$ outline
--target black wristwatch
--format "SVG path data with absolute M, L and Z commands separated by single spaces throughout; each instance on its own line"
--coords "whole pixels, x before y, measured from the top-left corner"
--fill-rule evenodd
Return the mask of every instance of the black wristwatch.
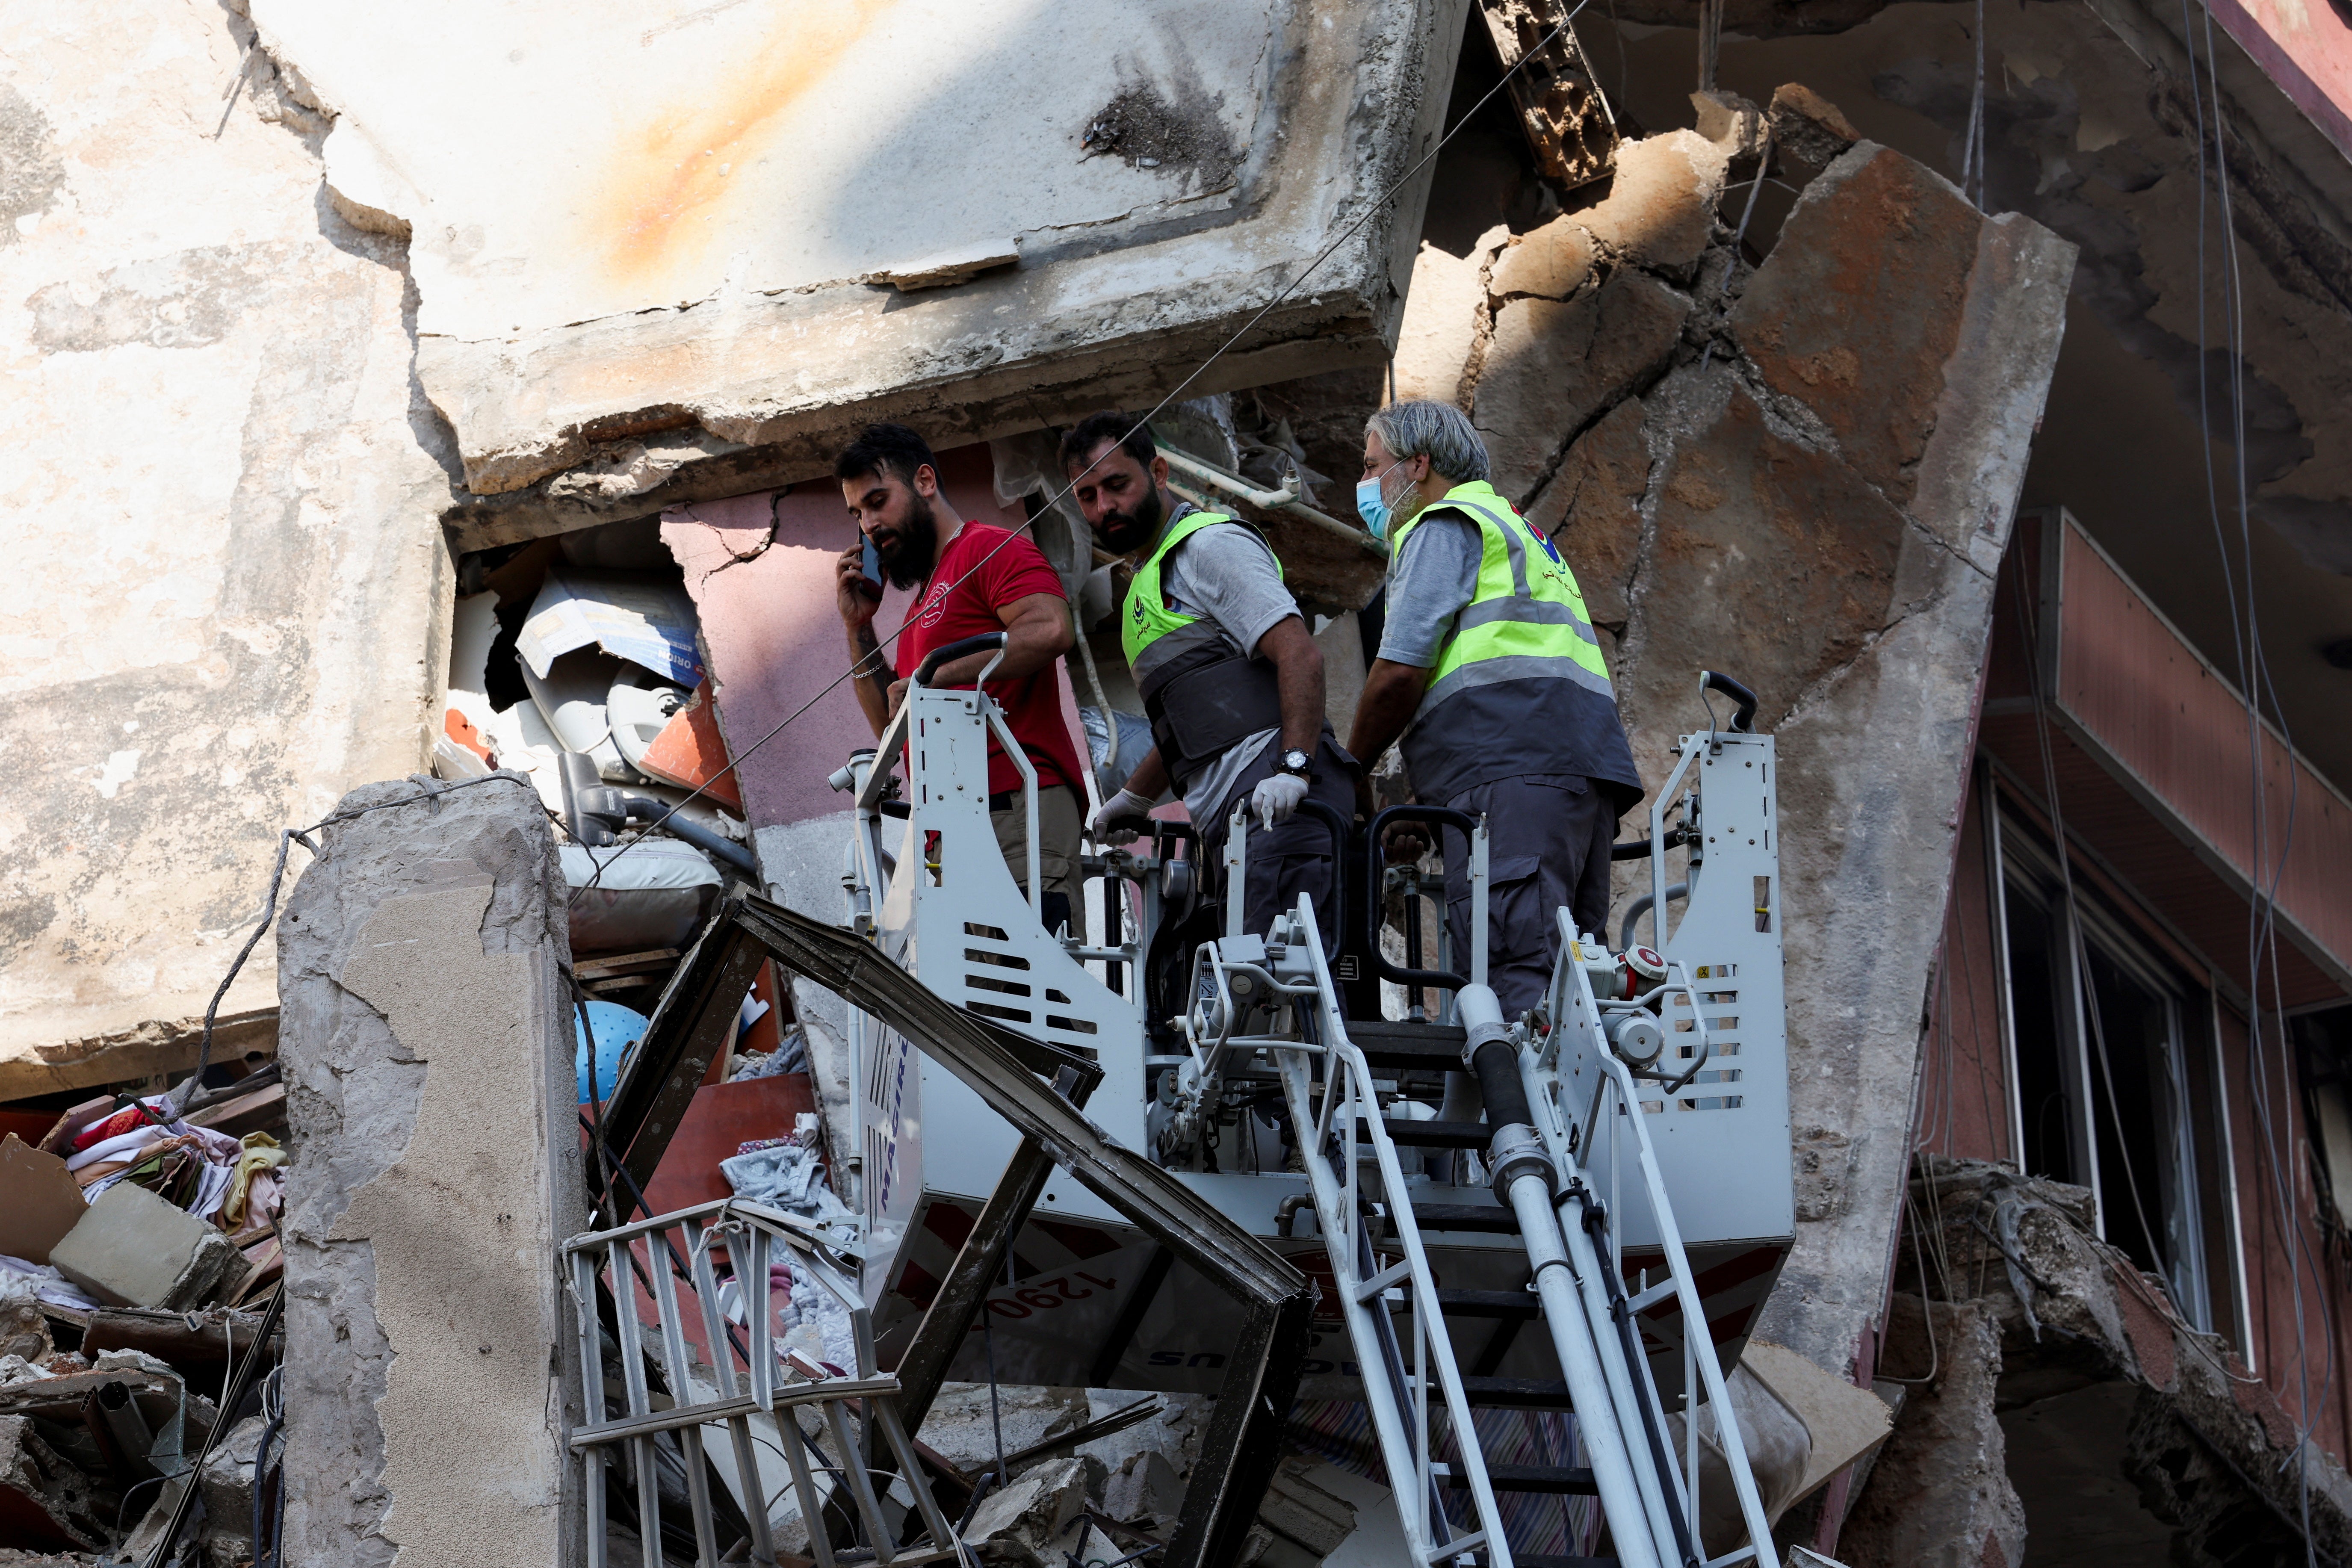
M 1306 779 L 1310 777 L 1310 765 L 1312 759 L 1310 753 L 1302 750 L 1291 749 L 1283 752 L 1277 772 Z

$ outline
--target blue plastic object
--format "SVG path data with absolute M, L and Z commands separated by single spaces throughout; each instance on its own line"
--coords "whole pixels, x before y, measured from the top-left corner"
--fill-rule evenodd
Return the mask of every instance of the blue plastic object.
M 615 1090 L 623 1057 L 644 1035 L 650 1022 L 646 1016 L 613 1002 L 591 1000 L 585 1005 L 589 1024 L 582 1026 L 575 1014 L 576 1076 L 579 1101 L 583 1106 L 591 1103 L 588 1029 L 593 1027 L 595 1039 L 595 1098 L 599 1103 L 608 1101 Z

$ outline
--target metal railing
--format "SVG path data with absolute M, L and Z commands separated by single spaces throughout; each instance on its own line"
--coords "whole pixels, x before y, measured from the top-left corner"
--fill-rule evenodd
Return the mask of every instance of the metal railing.
M 606 1568 L 609 1469 L 632 1482 L 644 1568 L 664 1568 L 661 1474 L 667 1464 L 682 1467 L 698 1564 L 710 1568 L 748 1544 L 751 1563 L 774 1568 L 777 1503 L 786 1502 L 806 1530 L 806 1552 L 823 1568 L 853 1563 L 894 1568 L 959 1556 L 955 1530 L 933 1499 L 896 1409 L 898 1380 L 876 1372 L 870 1319 L 856 1286 L 830 1258 L 839 1246 L 806 1220 L 733 1198 L 570 1238 L 562 1246 L 564 1277 L 577 1313 L 585 1420 L 568 1439 L 583 1462 L 589 1568 Z M 846 1317 L 856 1365 L 845 1370 L 778 1342 L 775 1270 L 782 1264 L 794 1281 L 809 1280 Z M 733 1494 L 745 1528 L 745 1542 L 720 1542 L 710 1482 L 714 1470 Z M 789 1472 L 790 1499 L 767 1485 L 761 1463 L 762 1448 L 780 1454 Z M 711 1427 L 724 1427 L 723 1447 L 706 1447 Z M 612 1409 L 609 1384 L 618 1384 L 620 1409 Z
M 1648 1078 L 1669 1098 L 1693 1080 L 1711 1055 L 1699 993 L 1684 964 L 1670 964 L 1670 978 L 1633 999 L 1603 1004 L 1593 993 L 1569 912 L 1559 912 L 1561 941 L 1548 1005 L 1555 1024 L 1542 1047 L 1521 1052 L 1521 1071 L 1540 1136 L 1561 1173 L 1561 1227 L 1614 1407 L 1660 1561 L 1696 1561 L 1709 1568 L 1771 1560 L 1772 1540 L 1697 1287 L 1666 1190 L 1637 1082 Z M 1619 1137 L 1630 1139 L 1638 1188 L 1648 1206 L 1664 1259 L 1664 1278 L 1628 1294 L 1618 1241 L 1622 1233 L 1588 1174 L 1604 1128 L 1608 1129 L 1612 1194 L 1623 1191 L 1617 1175 Z M 1700 1473 L 1696 1388 L 1705 1389 L 1748 1541 L 1722 1555 L 1706 1559 L 1700 1542 Z M 1664 1014 L 1665 1001 L 1678 991 L 1687 999 L 1696 1040 L 1693 1065 L 1681 1072 L 1625 1060 L 1616 1047 L 1612 1020 Z M 1665 1442 L 1664 1409 L 1635 1320 L 1669 1305 L 1681 1318 L 1685 1449 L 1678 1467 Z M 1596 1079 L 1580 1117 L 1567 1081 L 1554 1071 L 1570 1036 L 1585 1033 L 1584 1057 L 1597 1067 Z M 1612 1531 L 1625 1558 L 1625 1528 L 1612 1516 Z
M 1318 1227 L 1328 1254 L 1339 1312 L 1358 1354 L 1369 1412 L 1406 1538 L 1419 1563 L 1475 1563 L 1509 1568 L 1513 1559 L 1396 1148 L 1386 1130 L 1370 1064 L 1349 1038 L 1310 900 L 1302 895 L 1297 909 L 1276 926 L 1271 943 L 1243 938 L 1249 958 L 1229 963 L 1213 943 L 1196 953 L 1194 1004 L 1185 1032 L 1205 1073 L 1213 1076 L 1231 1054 L 1265 1050 L 1274 1060 L 1295 1127 Z M 1472 1500 L 1475 1527 L 1462 1533 L 1443 1506 L 1451 1476 L 1436 1447 L 1450 1433 Z M 1237 1036 L 1234 1026 L 1250 1009 L 1286 1000 L 1298 1026 L 1297 1035 Z M 1410 1333 L 1399 1335 L 1398 1313 L 1409 1315 Z M 1391 1234 L 1376 1236 L 1373 1226 L 1385 1217 Z M 1248 982 L 1237 998 L 1234 975 Z

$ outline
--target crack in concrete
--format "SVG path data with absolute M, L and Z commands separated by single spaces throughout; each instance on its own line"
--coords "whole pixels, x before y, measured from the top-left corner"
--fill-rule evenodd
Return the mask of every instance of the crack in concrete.
M 739 552 L 728 542 L 725 531 L 696 516 L 690 503 L 683 509 L 685 518 L 709 530 L 729 556 L 728 561 L 707 571 L 698 581 L 698 588 L 713 577 L 734 567 L 758 560 L 776 543 L 781 531 L 780 505 L 792 487 L 782 485 L 771 494 L 771 521 L 765 535 L 753 548 L 746 552 Z
M 1948 591 L 1938 587 L 1925 598 L 1906 605 L 1879 626 L 1864 635 L 1852 652 L 1807 684 L 1789 704 L 1774 726 L 1776 732 L 1784 731 L 1803 720 L 1816 704 L 1827 701 L 1832 690 L 1862 662 L 1871 657 L 1877 645 L 1904 623 L 1934 610 L 1948 597 Z

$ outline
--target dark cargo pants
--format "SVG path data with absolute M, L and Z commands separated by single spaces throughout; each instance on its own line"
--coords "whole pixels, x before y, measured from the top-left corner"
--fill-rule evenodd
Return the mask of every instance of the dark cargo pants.
M 1607 919 L 1611 891 L 1611 851 L 1619 815 L 1613 793 L 1577 775 L 1526 775 L 1497 780 L 1465 792 L 1443 803 L 1453 809 L 1486 818 L 1488 831 L 1489 889 L 1487 981 L 1508 1019 L 1542 1001 L 1559 947 L 1556 910 L 1569 906 L 1580 932 L 1601 933 Z M 1467 973 L 1471 924 L 1470 883 L 1465 835 L 1449 827 L 1444 831 L 1449 948 L 1456 973 Z

